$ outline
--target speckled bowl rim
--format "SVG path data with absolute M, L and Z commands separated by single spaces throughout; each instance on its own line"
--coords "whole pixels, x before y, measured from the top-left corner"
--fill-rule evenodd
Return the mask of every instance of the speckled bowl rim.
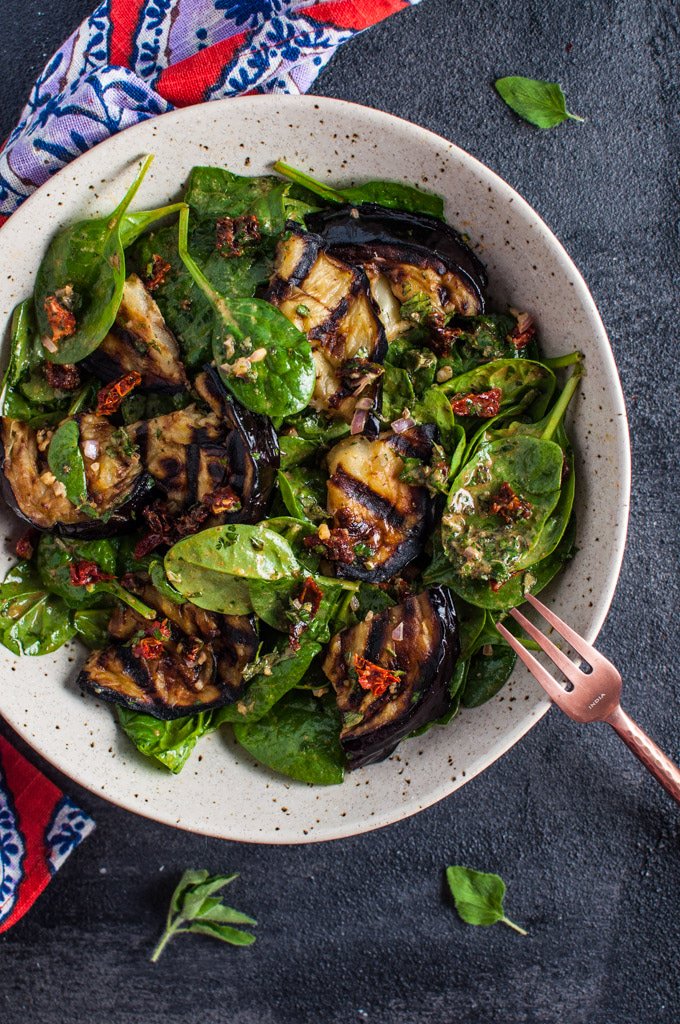
M 231 116 L 238 107 L 286 106 L 293 111 L 310 107 L 330 115 L 338 108 L 389 123 L 405 135 L 429 145 L 437 143 L 462 162 L 497 196 L 533 219 L 538 235 L 572 277 L 576 296 L 591 322 L 594 334 L 599 335 L 599 353 L 604 363 L 621 429 L 617 440 L 620 498 L 617 508 L 619 518 L 614 527 L 614 555 L 602 580 L 588 628 L 582 631 L 589 642 L 594 642 L 607 615 L 617 583 L 624 554 L 629 512 L 631 481 L 630 441 L 624 398 L 610 342 L 598 310 L 583 277 L 562 244 L 531 205 L 494 171 L 453 143 L 434 132 L 384 111 L 340 99 L 312 96 L 255 96 L 211 101 L 209 106 L 213 112 L 226 104 Z M 10 726 L 50 764 L 86 789 L 124 809 L 175 828 L 228 840 L 261 844 L 294 845 L 339 839 L 378 829 L 416 814 L 450 795 L 493 764 L 521 739 L 548 711 L 552 705 L 547 698 L 538 701 L 533 710 L 497 739 L 489 753 L 479 759 L 454 784 L 449 779 L 432 788 L 417 806 L 393 806 L 357 825 L 320 827 L 312 834 L 278 836 L 276 831 L 241 829 L 238 834 L 174 818 L 171 814 L 143 806 L 129 795 L 103 793 L 84 770 L 64 767 L 58 757 L 49 755 L 28 734 L 17 717 L 4 712 L 0 695 L 0 713 Z M 168 112 L 124 130 L 76 158 L 44 183 L 20 208 L 0 230 L 0 243 L 6 227 L 29 219 L 34 205 L 49 186 L 87 159 L 94 149 L 101 151 L 124 136 L 129 143 L 130 156 L 138 156 L 137 137 L 147 134 L 150 122 L 155 127 L 191 121 L 207 104 L 199 104 Z M 332 788 L 340 792 L 343 786 Z

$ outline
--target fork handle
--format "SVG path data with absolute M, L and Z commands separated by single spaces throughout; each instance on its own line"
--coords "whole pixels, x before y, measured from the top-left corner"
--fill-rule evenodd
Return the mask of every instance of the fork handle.
M 676 801 L 680 804 L 680 770 L 622 708 L 619 706 L 604 720 L 613 727 L 623 741 L 648 770 Z

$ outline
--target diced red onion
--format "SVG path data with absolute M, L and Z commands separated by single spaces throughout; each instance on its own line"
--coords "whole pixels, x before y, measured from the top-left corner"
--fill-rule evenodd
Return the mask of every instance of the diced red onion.
M 88 439 L 83 443 L 83 452 L 84 456 L 91 460 L 93 460 L 97 458 L 99 454 L 99 441 Z
M 369 412 L 373 408 L 374 400 L 370 395 L 360 399 L 356 402 L 355 411 L 352 419 L 350 431 L 352 435 L 358 434 L 362 432 L 365 426 Z
M 401 641 L 403 639 L 404 631 L 404 624 L 402 620 L 395 628 L 392 632 L 391 636 L 393 640 L 397 641 Z
M 44 346 L 48 351 L 52 353 L 56 353 L 58 349 L 57 345 L 52 339 L 48 337 L 44 337 L 42 340 Z
M 398 434 L 404 433 L 406 431 L 415 426 L 415 421 L 408 417 L 402 417 L 390 423 L 393 431 Z

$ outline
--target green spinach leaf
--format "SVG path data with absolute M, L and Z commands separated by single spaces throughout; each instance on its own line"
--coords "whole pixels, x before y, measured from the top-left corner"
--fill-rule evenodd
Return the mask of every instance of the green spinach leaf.
M 88 503 L 88 498 L 84 459 L 79 445 L 80 433 L 78 422 L 69 418 L 59 426 L 52 436 L 47 455 L 49 467 L 56 479 L 64 485 L 68 500 L 76 507 L 94 516 L 94 510 Z
M 274 169 L 278 172 L 327 202 L 343 204 L 348 203 L 359 205 L 363 203 L 376 203 L 385 207 L 398 209 L 410 212 L 423 213 L 443 220 L 443 199 L 438 195 L 422 191 L 410 185 L 396 182 L 378 180 L 366 182 L 361 185 L 337 189 L 318 181 L 307 174 L 297 170 L 281 161 L 274 163 Z
M 50 653 L 74 637 L 76 631 L 70 611 L 62 600 L 46 591 L 29 561 L 23 561 L 11 568 L 0 586 L 0 642 L 16 655 L 38 656 Z
M 260 662 L 254 663 L 253 668 L 261 665 L 260 670 L 253 676 L 243 697 L 236 703 L 217 710 L 213 713 L 217 724 L 225 723 L 256 722 L 263 718 L 285 695 L 300 683 L 313 660 L 321 650 L 321 644 L 304 640 L 296 653 L 289 647 L 263 657 Z
M 274 771 L 303 782 L 320 785 L 341 784 L 344 774 L 344 757 L 339 742 L 340 722 L 334 699 L 316 698 L 306 691 L 293 690 L 276 703 L 266 716 L 254 722 L 234 723 L 234 733 L 237 741 L 257 760 Z
M 92 561 L 106 574 L 116 575 L 117 554 L 115 542 L 107 539 L 87 541 L 73 540 L 44 532 L 40 537 L 36 551 L 35 560 L 36 570 L 44 587 L 64 600 L 69 607 L 75 609 L 91 609 L 113 604 L 109 592 L 102 591 L 100 583 L 87 586 L 74 586 L 71 581 L 70 569 L 73 564 L 81 560 Z
M 252 611 L 248 585 L 249 580 L 277 581 L 285 577 L 298 576 L 302 568 L 287 541 L 265 525 L 266 521 L 255 526 L 245 525 L 229 525 L 210 528 L 180 541 L 169 550 L 164 559 L 166 575 L 174 587 L 187 599 L 203 608 L 228 614 L 244 614 Z
M 188 211 L 182 210 L 179 222 L 179 253 L 187 269 L 213 307 L 213 329 L 212 338 L 213 354 L 222 380 L 245 407 L 253 411 L 276 417 L 288 416 L 300 411 L 307 405 L 314 389 L 315 373 L 310 344 L 305 334 L 298 330 L 277 308 L 262 300 L 245 298 L 229 300 L 218 294 L 188 251 Z
M 121 222 L 153 159 L 150 155 L 145 160 L 137 177 L 114 212 L 106 217 L 81 221 L 63 229 L 52 241 L 38 269 L 35 290 L 35 309 L 38 327 L 48 359 L 57 363 L 77 363 L 94 351 L 104 339 L 113 324 L 121 301 L 125 277 L 125 259 L 121 235 Z M 48 310 L 53 299 L 75 316 L 75 330 L 67 336 L 54 340 Z
M 213 712 L 209 711 L 167 721 L 162 720 L 117 705 L 116 712 L 119 723 L 135 747 L 145 756 L 158 762 L 175 774 L 179 773 L 192 752 L 198 739 L 216 727 L 217 723 L 213 721 Z

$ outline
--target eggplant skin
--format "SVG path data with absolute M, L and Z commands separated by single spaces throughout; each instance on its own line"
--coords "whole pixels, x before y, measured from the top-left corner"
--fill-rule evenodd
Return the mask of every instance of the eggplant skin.
M 451 226 L 431 216 L 390 209 L 371 203 L 365 203 L 355 207 L 348 205 L 310 214 L 306 218 L 306 226 L 321 237 L 331 253 L 337 253 L 339 257 L 354 262 L 358 256 L 379 255 L 385 246 L 406 247 L 423 257 L 434 255 L 451 270 L 457 270 L 466 275 L 481 299 L 487 284 L 486 270 L 480 260 Z
M 108 629 L 114 642 L 102 650 L 92 652 L 78 676 L 77 684 L 100 699 L 167 720 L 182 717 L 225 705 L 238 699 L 244 690 L 243 668 L 256 654 L 258 640 L 253 617 L 216 615 L 188 603 L 178 605 L 159 594 L 140 573 L 125 582 L 133 591 L 170 623 L 171 637 L 164 643 L 162 652 L 158 658 L 143 658 L 134 653 L 135 641 L 148 625 L 147 621 L 127 607 L 119 607 L 113 613 Z M 197 646 L 197 657 L 186 657 L 192 646 Z
M 376 303 L 372 297 L 368 278 L 361 268 L 352 266 L 328 254 L 318 236 L 301 231 L 300 226 L 290 225 L 289 234 L 278 243 L 274 271 L 266 297 L 299 329 L 307 334 L 312 350 L 316 373 L 316 384 L 310 405 L 315 409 L 324 411 L 332 418 L 352 422 L 358 396 L 373 399 L 373 408 L 377 407 L 378 393 L 377 380 L 371 380 L 360 392 L 348 389 L 342 373 L 343 367 L 359 360 L 379 366 L 387 354 L 387 340 Z
M 185 392 L 189 384 L 176 339 L 167 327 L 159 308 L 139 277 L 133 273 L 126 279 L 121 303 L 114 324 L 101 344 L 85 361 L 86 367 L 103 381 L 109 382 L 131 371 L 141 374 L 141 390 L 171 393 Z
M 216 370 L 209 366 L 196 378 L 195 387 L 199 394 L 215 414 L 221 416 L 230 428 L 226 443 L 229 472 L 229 485 L 240 498 L 242 508 L 221 518 L 221 522 L 255 523 L 266 517 L 280 461 L 280 453 L 277 434 L 269 417 L 251 412 L 243 407 L 228 394 Z
M 436 428 L 432 425 L 413 427 L 401 434 L 386 432 L 373 439 L 357 435 L 343 439 L 328 454 L 327 510 L 333 518 L 332 538 L 335 531 L 346 531 L 349 544 L 367 546 L 371 554 L 357 555 L 353 562 L 338 563 L 337 574 L 349 579 L 377 583 L 387 581 L 396 575 L 421 552 L 430 530 L 433 510 L 432 501 L 426 488 L 409 484 L 400 479 L 406 456 L 429 462 Z
M 335 635 L 329 643 L 322 668 L 335 690 L 337 705 L 345 721 L 339 738 L 350 768 L 355 769 L 383 760 L 391 754 L 401 740 L 417 729 L 439 718 L 449 710 L 451 703 L 449 687 L 460 651 L 458 624 L 452 593 L 445 586 L 433 586 L 416 596 L 410 596 L 401 603 Z M 398 680 L 378 696 L 359 685 L 355 664 L 357 656 L 394 673 Z M 393 639 L 396 628 L 400 627 L 401 639 Z
M 121 434 L 106 418 L 83 413 L 78 419 L 89 497 L 100 518 L 88 516 L 71 503 L 49 469 L 47 461 L 47 451 L 54 428 L 36 430 L 24 422 L 3 417 L 0 424 L 0 458 L 2 491 L 6 501 L 18 516 L 40 530 L 53 530 L 71 537 L 92 538 L 112 535 L 126 527 L 151 496 L 152 482 L 143 469 L 138 453 L 125 443 Z M 97 443 L 97 455 L 91 457 L 83 451 L 85 442 Z

